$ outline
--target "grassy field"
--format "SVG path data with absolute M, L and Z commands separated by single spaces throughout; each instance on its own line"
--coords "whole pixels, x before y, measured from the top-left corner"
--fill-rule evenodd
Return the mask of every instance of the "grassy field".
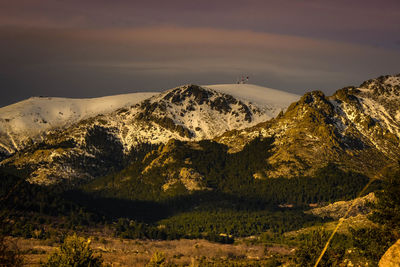
M 273 260 L 275 261 L 293 253 L 290 249 L 282 246 L 267 246 L 246 241 L 239 241 L 234 244 L 224 244 L 214 243 L 204 240 L 187 240 L 187 239 L 167 241 L 139 240 L 119 239 L 106 237 L 96 237 L 92 239 L 91 247 L 98 253 L 101 253 L 105 263 L 111 266 L 145 266 L 150 260 L 152 256 L 156 251 L 165 253 L 167 262 L 175 264 L 179 266 L 199 266 L 200 262 L 205 262 L 214 264 L 218 262 L 222 266 L 226 263 L 264 265 Z M 59 244 L 47 240 L 43 240 L 16 238 L 11 238 L 10 241 L 17 245 L 23 254 L 26 266 L 40 266 L 40 261 L 45 261 L 50 253 L 54 251 Z

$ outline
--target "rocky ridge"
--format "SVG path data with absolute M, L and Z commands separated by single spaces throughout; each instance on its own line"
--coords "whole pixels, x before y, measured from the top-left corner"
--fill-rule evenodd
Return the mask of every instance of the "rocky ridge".
M 292 104 L 285 113 L 271 120 L 243 130 L 228 132 L 214 140 L 227 145 L 232 153 L 241 150 L 245 144 L 257 137 L 275 137 L 273 155 L 266 160 L 273 168 L 265 171 L 266 177 L 288 177 L 300 175 L 312 175 L 316 169 L 330 162 L 346 168 L 373 176 L 376 171 L 399 158 L 400 154 L 400 122 L 399 117 L 400 95 L 400 75 L 395 76 L 384 76 L 367 81 L 358 87 L 347 87 L 337 91 L 333 96 L 327 97 L 320 91 L 315 91 L 305 94 L 299 101 Z

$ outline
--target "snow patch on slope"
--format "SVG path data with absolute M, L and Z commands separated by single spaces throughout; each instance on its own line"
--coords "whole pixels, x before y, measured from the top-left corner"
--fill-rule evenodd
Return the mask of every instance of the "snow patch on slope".
M 251 84 L 218 84 L 214 85 L 206 85 L 202 87 L 210 88 L 219 92 L 231 95 L 237 98 L 249 101 L 255 104 L 264 106 L 287 107 L 292 103 L 299 100 L 301 96 L 296 94 L 286 92 L 279 90 L 269 88 Z
M 1 108 L 0 109 L 0 145 L 8 151 L 18 148 L 20 144 L 16 140 L 28 139 L 35 136 L 45 131 L 70 125 L 81 120 L 101 114 L 109 113 L 117 109 L 131 106 L 144 100 L 156 94 L 152 92 L 136 93 L 118 95 L 95 98 L 80 99 L 49 97 L 32 97 L 26 100 Z
M 392 77 L 388 77 L 385 81 L 385 84 L 388 85 L 394 86 L 399 85 L 400 85 L 400 79 L 399 77 L 391 76 Z
M 373 118 L 378 121 L 387 129 L 392 133 L 398 135 L 396 136 L 400 137 L 400 129 L 398 124 L 399 120 L 398 116 L 397 115 L 393 117 L 390 114 L 386 108 L 381 104 L 380 103 L 369 98 L 360 98 L 363 105 L 364 112 L 369 115 Z
M 267 101 L 259 102 L 249 100 L 255 100 L 255 91 L 262 95 L 262 87 L 253 85 L 248 88 L 258 89 L 252 91 L 240 91 L 235 85 L 222 85 L 224 90 L 213 89 L 212 86 L 206 86 L 186 85 L 172 89 L 150 99 L 150 103 L 159 103 L 165 107 L 165 111 L 155 110 L 152 114 L 160 116 L 166 115 L 172 119 L 175 124 L 184 126 L 192 132 L 194 140 L 209 139 L 230 130 L 243 128 L 252 126 L 270 119 L 278 115 L 280 111 L 286 109 L 290 103 L 284 103 L 278 94 L 270 97 Z M 250 85 L 239 85 L 242 89 Z

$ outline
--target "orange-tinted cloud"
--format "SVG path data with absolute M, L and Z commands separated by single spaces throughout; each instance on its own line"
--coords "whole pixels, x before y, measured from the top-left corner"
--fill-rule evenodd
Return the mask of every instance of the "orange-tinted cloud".
M 60 69 L 76 67 L 88 72 L 100 68 L 112 77 L 113 73 L 137 75 L 144 73 L 148 76 L 167 75 L 177 75 L 184 78 L 187 73 L 198 73 L 199 80 L 206 82 L 206 73 L 223 73 L 232 77 L 243 72 L 250 73 L 259 78 L 260 83 L 269 80 L 260 77 L 279 77 L 275 79 L 293 80 L 291 87 L 299 88 L 303 83 L 298 86 L 294 86 L 299 79 L 312 81 L 316 84 L 351 77 L 367 77 L 374 74 L 396 72 L 400 56 L 397 51 L 356 44 L 276 34 L 263 33 L 244 30 L 232 30 L 209 28 L 189 28 L 168 26 L 170 27 L 147 27 L 126 29 L 45 29 L 23 28 L 0 28 L 0 37 L 3 41 L 0 45 L 3 60 L 1 67 L 5 70 L 11 67 L 15 69 L 46 68 Z
M 30 0 L 0 1 L 0 86 L 5 93 L 1 95 L 0 106 L 4 103 L 34 95 L 92 96 L 126 92 L 133 88 L 138 90 L 166 88 L 189 82 L 208 84 L 232 82 L 242 73 L 251 74 L 251 82 L 299 93 L 313 89 L 321 89 L 331 92 L 339 87 L 360 82 L 365 79 L 383 74 L 399 73 L 400 36 L 400 2 L 396 0 L 312 1 L 293 1 L 289 0 L 271 1 L 252 0 L 226 1 L 187 1 L 179 0 L 163 1 L 157 0 L 139 1 L 119 0 L 115 1 L 101 0 L 78 1 Z

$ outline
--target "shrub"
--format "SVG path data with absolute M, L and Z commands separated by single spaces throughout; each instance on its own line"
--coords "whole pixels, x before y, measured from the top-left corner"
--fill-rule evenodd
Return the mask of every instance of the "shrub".
M 59 249 L 55 252 L 49 256 L 48 261 L 41 265 L 47 267 L 54 267 L 59 266 L 66 267 L 70 266 L 79 267 L 88 267 L 86 266 L 94 267 L 101 266 L 103 261 L 101 255 L 94 255 L 93 251 L 90 247 L 90 239 L 86 240 L 81 237 L 77 237 L 75 233 L 74 235 L 66 237 L 63 243 Z
M 297 266 L 314 266 L 329 237 L 331 233 L 326 231 L 322 229 L 318 229 L 303 236 L 304 241 L 299 247 L 296 251 L 294 259 Z M 322 258 L 319 266 L 337 266 L 342 262 L 345 251 L 345 246 L 339 242 L 335 242 L 338 238 L 338 236 L 335 236 L 330 245 L 330 246 Z
M 354 247 L 358 249 L 360 254 L 372 263 L 372 265 L 378 265 L 379 260 L 390 246 L 395 243 L 397 239 L 389 229 L 385 227 L 379 227 L 373 228 L 349 229 L 352 235 Z
M 9 267 L 7 266 L 14 267 L 23 266 L 23 258 L 20 252 L 16 246 L 7 240 L 6 239 L 4 235 L 0 235 L 0 266 Z
M 163 252 L 156 251 L 152 256 L 151 260 L 150 261 L 147 265 L 147 267 L 150 267 L 167 266 L 165 253 Z

